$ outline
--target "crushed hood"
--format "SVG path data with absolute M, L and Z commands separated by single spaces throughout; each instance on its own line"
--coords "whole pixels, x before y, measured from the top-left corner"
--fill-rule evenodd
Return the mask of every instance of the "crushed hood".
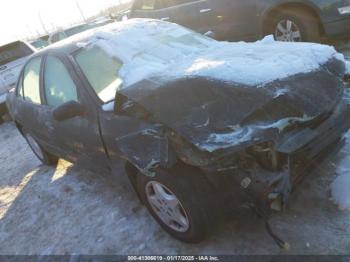
M 130 101 L 120 104 L 127 111 L 131 101 L 143 107 L 157 121 L 164 124 L 202 151 L 211 152 L 227 149 L 239 151 L 244 147 L 260 142 L 275 140 L 288 127 L 294 124 L 311 122 L 320 117 L 329 114 L 333 110 L 343 94 L 343 83 L 340 76 L 344 71 L 344 65 L 337 60 L 332 60 L 322 66 L 319 70 L 308 73 L 295 75 L 281 80 L 277 80 L 261 87 L 253 87 L 219 81 L 211 80 L 201 77 L 194 77 L 162 83 L 153 79 L 142 82 L 132 87 L 121 90 L 118 94 Z

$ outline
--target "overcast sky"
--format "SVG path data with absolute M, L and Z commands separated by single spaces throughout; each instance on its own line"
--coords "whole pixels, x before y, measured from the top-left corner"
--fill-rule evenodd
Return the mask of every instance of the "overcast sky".
M 80 21 L 82 17 L 77 6 L 76 1 L 77 1 L 86 16 L 94 15 L 104 8 L 118 4 L 119 0 L 5 0 L 1 0 L 0 17 L 0 45 L 22 38 L 44 32 L 40 22 L 40 17 L 48 28 L 53 27 L 58 27 Z M 127 2 L 131 0 L 121 0 L 121 2 Z

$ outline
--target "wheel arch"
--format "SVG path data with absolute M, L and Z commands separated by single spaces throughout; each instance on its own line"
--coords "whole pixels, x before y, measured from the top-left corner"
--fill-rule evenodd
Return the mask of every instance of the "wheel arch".
M 190 172 L 199 176 L 204 180 L 208 182 L 212 190 L 218 189 L 218 186 L 217 179 L 213 179 L 212 176 L 209 176 L 199 168 L 194 166 L 189 165 L 178 159 L 176 163 L 172 168 L 190 168 L 188 169 L 192 171 Z M 142 199 L 137 189 L 137 177 L 138 175 L 142 175 L 147 176 L 144 174 L 136 167 L 130 162 L 126 161 L 124 166 L 126 175 L 127 175 L 129 180 L 139 199 L 142 203 Z
M 265 34 L 268 30 L 271 21 L 270 18 L 274 16 L 273 15 L 278 13 L 279 11 L 286 10 L 298 10 L 310 14 L 317 19 L 319 26 L 321 34 L 324 35 L 325 33 L 325 29 L 323 24 L 322 21 L 320 13 L 317 7 L 310 3 L 304 1 L 302 2 L 285 2 L 278 5 L 273 6 L 264 11 L 262 17 L 261 30 L 262 34 Z

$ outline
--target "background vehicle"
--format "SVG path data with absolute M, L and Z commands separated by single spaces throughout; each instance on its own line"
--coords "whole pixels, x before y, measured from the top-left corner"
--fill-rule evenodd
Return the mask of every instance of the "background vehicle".
M 344 97 L 344 82 L 345 62 L 333 48 L 317 44 L 300 43 L 296 44 L 276 42 L 268 38 L 256 43 L 237 43 L 219 42 L 172 23 L 143 19 L 132 19 L 81 35 L 36 53 L 26 64 L 19 78 L 16 92 L 8 95 L 7 104 L 15 123 L 39 159 L 45 164 L 56 164 L 59 157 L 72 161 L 83 158 L 89 163 L 112 170 L 119 157 L 126 160 L 127 174 L 138 195 L 158 223 L 175 238 L 188 242 L 199 242 L 205 238 L 225 211 L 247 205 L 266 214 L 273 210 L 281 210 L 288 201 L 292 189 L 305 174 L 296 171 L 306 167 L 349 129 L 350 106 Z M 284 62 L 279 59 L 288 56 Z
M 6 97 L 9 91 L 14 88 L 19 74 L 22 67 L 27 60 L 30 55 L 34 53 L 34 48 L 28 44 L 21 41 L 17 41 L 0 47 L 0 122 L 2 122 L 2 117 L 5 112 L 6 114 Z
M 114 20 L 110 19 L 102 19 L 100 20 L 95 20 L 94 22 L 83 24 L 77 25 L 73 27 L 60 31 L 54 33 L 50 35 L 49 40 L 48 40 L 50 44 L 60 41 L 66 38 L 85 31 L 94 28 L 106 25 L 107 24 L 114 22 Z
M 39 38 L 30 42 L 30 44 L 38 50 L 39 50 L 49 45 L 48 41 L 44 39 L 46 38 L 44 36 L 43 38 Z
M 221 0 L 136 0 L 132 8 L 131 17 L 139 17 L 159 19 L 174 22 L 198 31 L 198 32 L 203 33 L 210 31 L 214 33 L 217 39 L 231 40 L 247 40 L 259 38 L 264 35 L 273 34 L 277 40 L 284 41 L 320 41 L 322 37 L 346 37 L 350 36 L 350 0 L 331 0 L 327 1 L 315 0 L 247 0 L 243 1 Z

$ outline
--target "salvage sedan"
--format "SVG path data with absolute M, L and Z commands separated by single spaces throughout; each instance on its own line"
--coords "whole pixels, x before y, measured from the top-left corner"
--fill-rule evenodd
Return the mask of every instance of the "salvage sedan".
M 155 20 L 133 19 L 83 33 L 54 45 L 33 55 L 22 71 L 15 93 L 8 95 L 7 104 L 16 125 L 38 158 L 45 164 L 56 164 L 59 157 L 74 162 L 80 159 L 88 159 L 91 164 L 113 170 L 121 157 L 126 163 L 126 172 L 139 197 L 159 224 L 174 237 L 185 242 L 199 242 L 207 236 L 215 223 L 223 214 L 244 206 L 252 208 L 265 218 L 271 211 L 284 209 L 293 188 L 305 173 L 305 168 L 339 140 L 350 127 L 350 110 L 344 94 L 345 87 L 344 76 L 349 67 L 342 56 L 331 47 L 317 44 L 275 42 L 271 36 L 255 43 L 234 43 L 218 42 L 174 24 Z

